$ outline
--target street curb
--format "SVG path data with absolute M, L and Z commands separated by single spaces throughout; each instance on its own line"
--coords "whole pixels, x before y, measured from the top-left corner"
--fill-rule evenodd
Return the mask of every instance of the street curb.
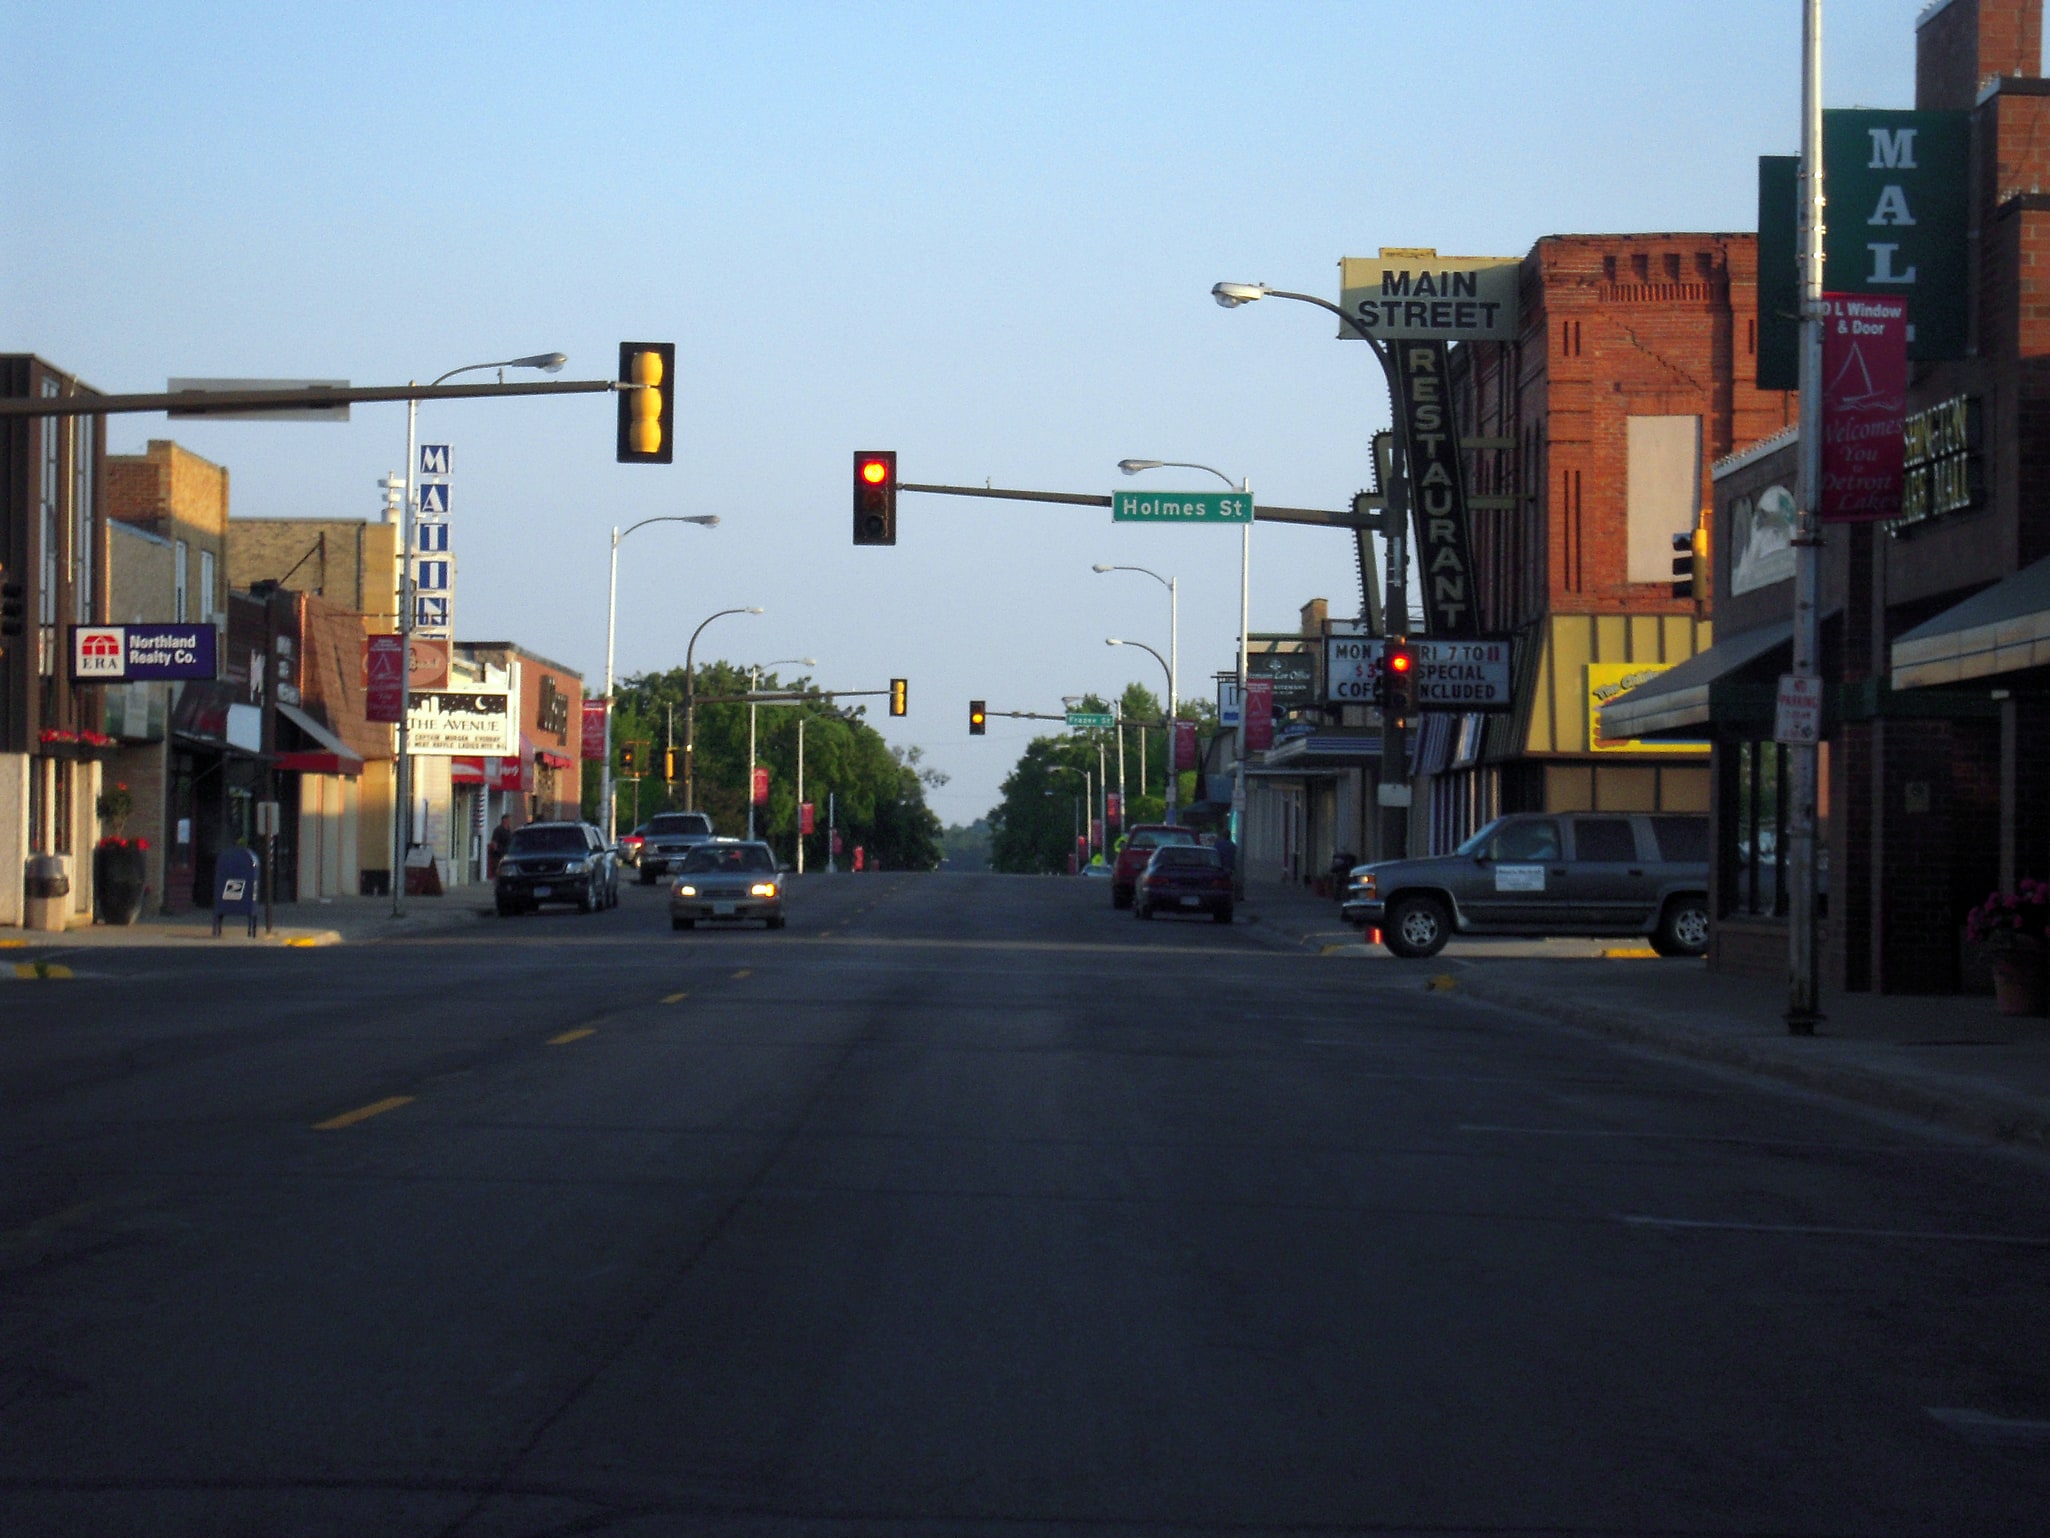
M 1537 1015 L 1557 1023 L 1682 1057 L 1736 1069 L 1997 1141 L 2050 1148 L 2050 1108 L 2019 1097 L 1930 1086 L 1846 1063 L 1787 1055 L 1812 1048 L 1830 1049 L 1833 1038 L 1784 1039 L 1787 1045 L 1770 1049 L 1757 1042 L 1672 1025 L 1639 1014 L 1551 993 L 1504 985 L 1476 976 L 1471 963 L 1454 961 L 1460 969 L 1458 987 L 1477 1000 Z

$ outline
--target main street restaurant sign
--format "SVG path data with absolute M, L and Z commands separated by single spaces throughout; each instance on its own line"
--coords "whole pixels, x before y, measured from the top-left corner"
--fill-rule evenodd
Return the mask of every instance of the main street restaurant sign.
M 433 691 L 413 696 L 408 720 L 410 752 L 422 756 L 517 756 L 520 750 L 517 724 L 509 690 L 467 690 L 459 691 Z
M 1415 560 L 1420 577 L 1427 629 L 1432 636 L 1476 637 L 1478 629 L 1463 469 L 1450 399 L 1448 347 L 1443 341 L 1398 342 L 1392 349 L 1406 439 L 1407 465 L 1416 542 Z
M 107 683 L 216 678 L 216 631 L 211 622 L 195 624 L 80 625 L 72 627 L 72 678 L 84 682 Z
M 1383 340 L 1515 341 L 1519 330 L 1518 301 L 1521 258 L 1440 256 L 1433 248 L 1382 248 L 1377 257 L 1341 259 L 1341 309 L 1369 334 Z M 1349 326 L 1340 335 L 1352 339 L 1358 335 Z
M 1417 663 L 1412 674 L 1415 701 L 1421 711 L 1507 711 L 1514 708 L 1512 644 L 1508 639 L 1429 639 L 1410 642 Z M 1372 704 L 1386 644 L 1383 638 L 1332 636 L 1325 641 L 1326 699 L 1335 704 Z

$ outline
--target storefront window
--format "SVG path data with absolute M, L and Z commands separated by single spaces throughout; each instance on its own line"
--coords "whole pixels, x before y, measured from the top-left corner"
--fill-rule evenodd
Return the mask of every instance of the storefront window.
M 1783 916 L 1786 912 L 1785 856 L 1787 816 L 1787 747 L 1771 742 L 1755 741 L 1734 744 L 1731 751 L 1736 761 L 1733 816 L 1727 819 L 1723 867 L 1731 876 L 1721 887 L 1725 914 Z

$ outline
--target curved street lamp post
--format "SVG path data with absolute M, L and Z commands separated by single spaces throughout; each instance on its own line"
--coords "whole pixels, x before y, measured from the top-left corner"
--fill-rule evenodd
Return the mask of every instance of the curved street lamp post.
M 670 522 L 714 528 L 721 522 L 717 515 L 663 515 L 645 519 L 622 530 L 614 526 L 611 535 L 610 575 L 609 581 L 605 685 L 606 720 L 602 784 L 602 803 L 604 807 L 604 829 L 608 844 L 617 842 L 615 789 L 613 771 L 614 738 L 613 733 L 617 569 L 617 553 L 621 541 L 636 530 L 655 523 Z
M 401 641 L 401 684 L 395 774 L 392 880 L 393 917 L 404 916 L 405 859 L 412 842 L 411 770 L 410 766 L 411 640 L 414 618 L 413 560 L 414 526 L 419 506 L 417 399 L 409 399 L 404 487 L 401 509 L 398 635 Z M 433 379 L 429 389 L 465 372 L 499 369 L 512 368 L 530 368 L 557 373 L 567 364 L 566 354 L 556 352 L 457 367 Z
M 786 665 L 817 666 L 816 658 L 791 658 L 755 665 L 750 668 L 749 703 L 749 741 L 747 795 L 748 817 L 748 840 L 752 841 L 756 838 L 754 783 L 755 777 L 757 741 L 757 702 L 751 697 L 756 693 L 761 675 L 770 668 Z
M 1164 577 L 1146 567 L 1100 563 L 1091 568 L 1100 574 L 1126 570 L 1146 575 L 1168 588 L 1170 600 L 1170 646 L 1168 659 L 1161 659 L 1168 675 L 1167 720 L 1167 781 L 1165 789 L 1165 821 L 1172 826 L 1177 822 L 1178 792 L 1177 744 L 1175 723 L 1178 713 L 1178 578 Z M 1159 659 L 1159 653 L 1139 642 L 1108 641 L 1114 645 L 1128 644 L 1139 645 Z M 1141 777 L 1143 794 L 1144 767 L 1142 754 Z
M 686 810 L 695 810 L 694 794 L 695 696 L 694 648 L 699 635 L 714 620 L 732 614 L 760 615 L 765 611 L 759 606 L 743 606 L 718 610 L 700 623 L 693 632 L 686 653 L 686 723 L 684 753 L 684 804 Z

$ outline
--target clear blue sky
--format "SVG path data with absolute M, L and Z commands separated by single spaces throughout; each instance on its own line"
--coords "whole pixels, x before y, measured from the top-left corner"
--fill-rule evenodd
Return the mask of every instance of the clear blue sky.
M 1002 721 L 970 740 L 965 708 L 1057 710 L 1060 695 L 1162 681 L 1144 653 L 1102 645 L 1114 633 L 1166 647 L 1166 595 L 1142 577 L 1092 575 L 1092 562 L 1140 563 L 1181 578 L 1184 695 L 1230 664 L 1236 629 L 1237 537 L 1227 531 L 1112 528 L 1107 512 L 905 496 L 895 549 L 850 548 L 849 451 L 894 446 L 906 479 L 1107 492 L 1123 456 L 1211 462 L 1277 503 L 1338 507 L 1360 484 L 1387 404 L 1369 356 L 1305 306 L 1214 307 L 1207 289 L 1226 277 L 1333 294 L 1337 258 L 1395 244 L 1517 255 L 1544 233 L 1752 229 L 1756 155 L 1798 148 L 1798 0 L 1056 5 L 112 5 L 0 0 L 0 349 L 36 351 L 105 390 L 157 390 L 170 375 L 427 378 L 460 364 L 559 348 L 575 377 L 608 377 L 622 338 L 679 343 L 680 447 L 672 468 L 615 466 L 609 400 L 431 404 L 421 437 L 453 444 L 459 631 L 514 639 L 602 678 L 607 528 L 659 513 L 720 513 L 721 529 L 645 529 L 622 547 L 620 671 L 678 664 L 690 628 L 714 608 L 761 603 L 765 617 L 720 620 L 702 650 L 740 663 L 812 655 L 824 684 L 856 689 L 911 678 L 910 718 L 876 723 L 953 777 L 933 800 L 948 822 L 981 815 L 1034 727 Z M 116 452 L 168 435 L 230 468 L 234 513 L 255 516 L 377 516 L 379 475 L 402 466 L 404 408 L 358 407 L 347 426 L 114 421 Z M 1914 0 L 1829 0 L 1829 104 L 1911 105 Z M 1252 628 L 1289 630 L 1311 596 L 1356 608 L 1348 537 L 1265 525 L 1254 535 Z

